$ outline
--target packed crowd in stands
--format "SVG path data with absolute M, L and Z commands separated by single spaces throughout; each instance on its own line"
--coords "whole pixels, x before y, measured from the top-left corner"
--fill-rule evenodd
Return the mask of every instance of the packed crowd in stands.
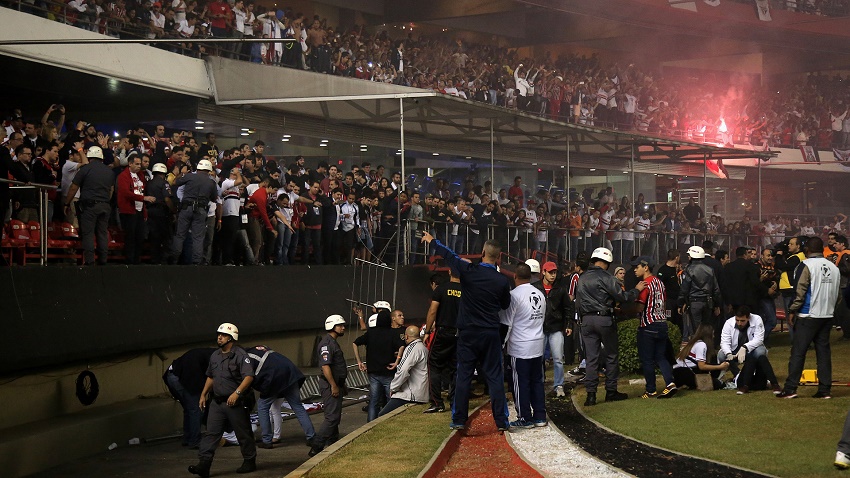
M 111 203 L 112 240 L 123 243 L 124 259 L 131 264 L 143 261 L 224 264 L 288 264 L 296 261 L 321 263 L 346 264 L 354 258 L 382 259 L 396 253 L 395 233 L 403 234 L 401 253 L 408 253 L 412 263 L 423 263 L 430 252 L 420 242 L 421 233 L 426 230 L 460 253 L 476 253 L 487 238 L 497 239 L 513 259 L 542 258 L 574 259 L 579 251 L 590 251 L 601 246 L 610 247 L 618 264 L 639 253 L 660 258 L 668 248 L 683 250 L 708 240 L 729 251 L 741 246 L 768 247 L 798 235 L 816 236 L 846 230 L 846 216 L 839 214 L 827 223 L 776 216 L 757 222 L 746 216 L 737 221 L 724 216 L 715 204 L 708 213 L 692 200 L 679 209 L 667 204 L 647 203 L 642 193 L 633 201 L 610 188 L 586 189 L 568 199 L 560 192 L 530 186 L 518 175 L 510 186 L 494 190 L 490 181 L 481 183 L 474 169 L 458 184 L 438 176 L 415 184 L 412 176 L 403 182 L 400 172 L 365 162 L 346 171 L 339 165 L 321 161 L 308 165 L 304 158 L 267 158 L 262 140 L 232 148 L 219 148 L 214 132 L 199 138 L 186 131 L 167 131 L 164 125 L 157 125 L 152 135 L 139 126 L 117 139 L 80 120 L 67 132 L 61 131 L 66 118 L 63 105 L 53 105 L 38 119 L 24 117 L 16 110 L 4 129 L 1 175 L 26 183 L 46 184 L 59 189 L 48 191 L 47 219 L 81 227 L 80 208 L 85 208 L 86 185 L 74 180 L 83 165 L 97 160 L 111 170 L 115 194 L 102 200 Z M 174 234 L 182 228 L 176 217 L 192 202 L 203 199 L 184 195 L 182 184 L 197 175 L 208 175 L 217 190 L 203 201 L 203 244 L 203 254 L 189 258 L 188 222 L 182 227 L 187 253 L 182 255 L 184 243 L 172 243 Z M 13 189 L 10 196 L 6 185 L 0 185 L 0 216 L 21 226 L 39 222 L 39 192 L 35 189 Z M 93 232 L 83 225 L 83 234 Z
M 679 71 L 660 72 L 638 65 L 606 62 L 595 54 L 589 57 L 567 54 L 552 58 L 548 52 L 537 58 L 525 58 L 515 49 L 489 44 L 477 44 L 444 36 L 432 37 L 405 32 L 405 38 L 391 38 L 387 30 L 359 26 L 349 29 L 333 28 L 323 19 L 284 9 L 268 8 L 252 2 L 177 0 L 163 3 L 146 0 L 73 0 L 65 5 L 42 1 L 21 4 L 33 13 L 112 36 L 143 38 L 186 38 L 187 43 L 161 47 L 198 56 L 218 55 L 366 80 L 417 87 L 565 121 L 729 145 L 751 144 L 757 147 L 783 146 L 850 149 L 850 115 L 845 114 L 850 101 L 844 78 L 818 74 L 777 86 L 763 86 L 755 76 Z M 205 45 L 202 39 L 209 38 L 289 38 L 291 43 Z M 791 9 L 806 11 L 845 6 L 843 2 L 799 1 Z

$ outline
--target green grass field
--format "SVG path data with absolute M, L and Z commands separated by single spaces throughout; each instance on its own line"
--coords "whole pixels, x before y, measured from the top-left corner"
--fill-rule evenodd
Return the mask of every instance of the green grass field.
M 311 478 L 328 477 L 359 477 L 406 478 L 418 475 L 450 433 L 449 424 L 451 416 L 450 412 L 431 414 L 422 414 L 427 405 L 419 405 L 411 407 L 371 429 L 321 463 L 306 475 Z M 470 400 L 470 411 L 474 409 L 484 402 L 483 398 Z
M 630 400 L 614 403 L 603 403 L 604 391 L 600 390 L 598 406 L 582 408 L 587 416 L 620 433 L 661 447 L 783 477 L 817 477 L 850 475 L 836 470 L 832 465 L 836 447 L 850 403 L 850 354 L 850 342 L 838 340 L 841 332 L 832 332 L 832 355 L 833 379 L 843 383 L 833 383 L 831 400 L 816 400 L 809 397 L 816 392 L 816 387 L 805 386 L 798 389 L 799 398 L 791 400 L 776 399 L 770 391 L 761 391 L 739 396 L 733 391 L 703 392 L 684 390 L 670 400 L 640 399 L 644 384 L 629 386 L 627 380 L 638 376 L 622 377 L 620 389 L 630 395 Z M 790 348 L 788 334 L 773 334 L 769 356 L 780 383 L 785 381 Z M 815 353 L 810 349 L 805 369 L 815 369 Z M 576 387 L 576 400 L 580 406 L 585 400 L 584 387 Z M 659 376 L 658 389 L 664 388 Z

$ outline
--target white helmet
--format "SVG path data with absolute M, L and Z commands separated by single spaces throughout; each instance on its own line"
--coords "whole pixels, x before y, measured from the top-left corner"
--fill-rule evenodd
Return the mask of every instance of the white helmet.
M 100 146 L 91 146 L 88 150 L 86 154 L 87 157 L 90 158 L 103 159 L 103 152 Z
M 609 264 L 613 262 L 613 257 L 612 252 L 608 249 L 603 247 L 599 247 L 594 250 L 591 256 L 591 260 L 597 259 L 606 261 Z
M 223 334 L 230 335 L 234 341 L 238 341 L 239 333 L 238 328 L 234 324 L 230 323 L 222 323 L 218 328 L 217 332 Z
M 197 166 L 197 170 L 201 170 L 212 171 L 212 163 L 208 160 L 200 160 Z
M 389 311 L 391 311 L 391 306 L 389 302 L 381 300 L 382 301 L 376 301 L 372 306 L 376 309 L 385 309 Z
M 703 248 L 699 246 L 691 246 L 687 252 L 688 256 L 693 259 L 705 259 L 706 254 Z
M 152 170 L 153 173 L 167 173 L 167 168 L 165 164 L 163 163 L 158 163 L 153 165 Z
M 325 331 L 331 331 L 338 325 L 345 325 L 345 319 L 340 315 L 336 314 L 328 317 L 325 322 Z
M 529 266 L 531 273 L 540 273 L 540 262 L 535 259 L 529 259 L 525 261 L 525 264 Z

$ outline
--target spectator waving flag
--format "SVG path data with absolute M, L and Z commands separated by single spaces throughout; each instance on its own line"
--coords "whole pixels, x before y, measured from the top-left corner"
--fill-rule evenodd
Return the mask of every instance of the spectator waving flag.
M 818 152 L 813 146 L 800 146 L 804 162 L 820 163 L 820 160 Z
M 704 4 L 705 3 L 710 6 L 715 7 L 719 6 L 720 4 L 720 0 L 704 0 Z
M 850 150 L 845 150 L 833 149 L 833 152 L 835 160 L 845 167 L 850 168 Z
M 769 0 L 755 0 L 755 4 L 759 19 L 759 20 L 764 21 L 772 21 L 770 13 Z

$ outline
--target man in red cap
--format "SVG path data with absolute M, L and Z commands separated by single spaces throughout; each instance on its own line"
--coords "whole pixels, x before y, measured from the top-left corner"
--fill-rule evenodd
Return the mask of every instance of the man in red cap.
M 548 261 L 541 268 L 543 279 L 532 284 L 546 295 L 546 309 L 544 318 L 543 329 L 545 340 L 548 343 L 553 363 L 553 385 L 556 396 L 561 397 L 565 396 L 563 387 L 564 379 L 564 334 L 570 336 L 573 328 L 567 326 L 568 322 L 572 317 L 572 302 L 568 293 L 568 285 L 559 280 L 558 267 L 554 262 Z

